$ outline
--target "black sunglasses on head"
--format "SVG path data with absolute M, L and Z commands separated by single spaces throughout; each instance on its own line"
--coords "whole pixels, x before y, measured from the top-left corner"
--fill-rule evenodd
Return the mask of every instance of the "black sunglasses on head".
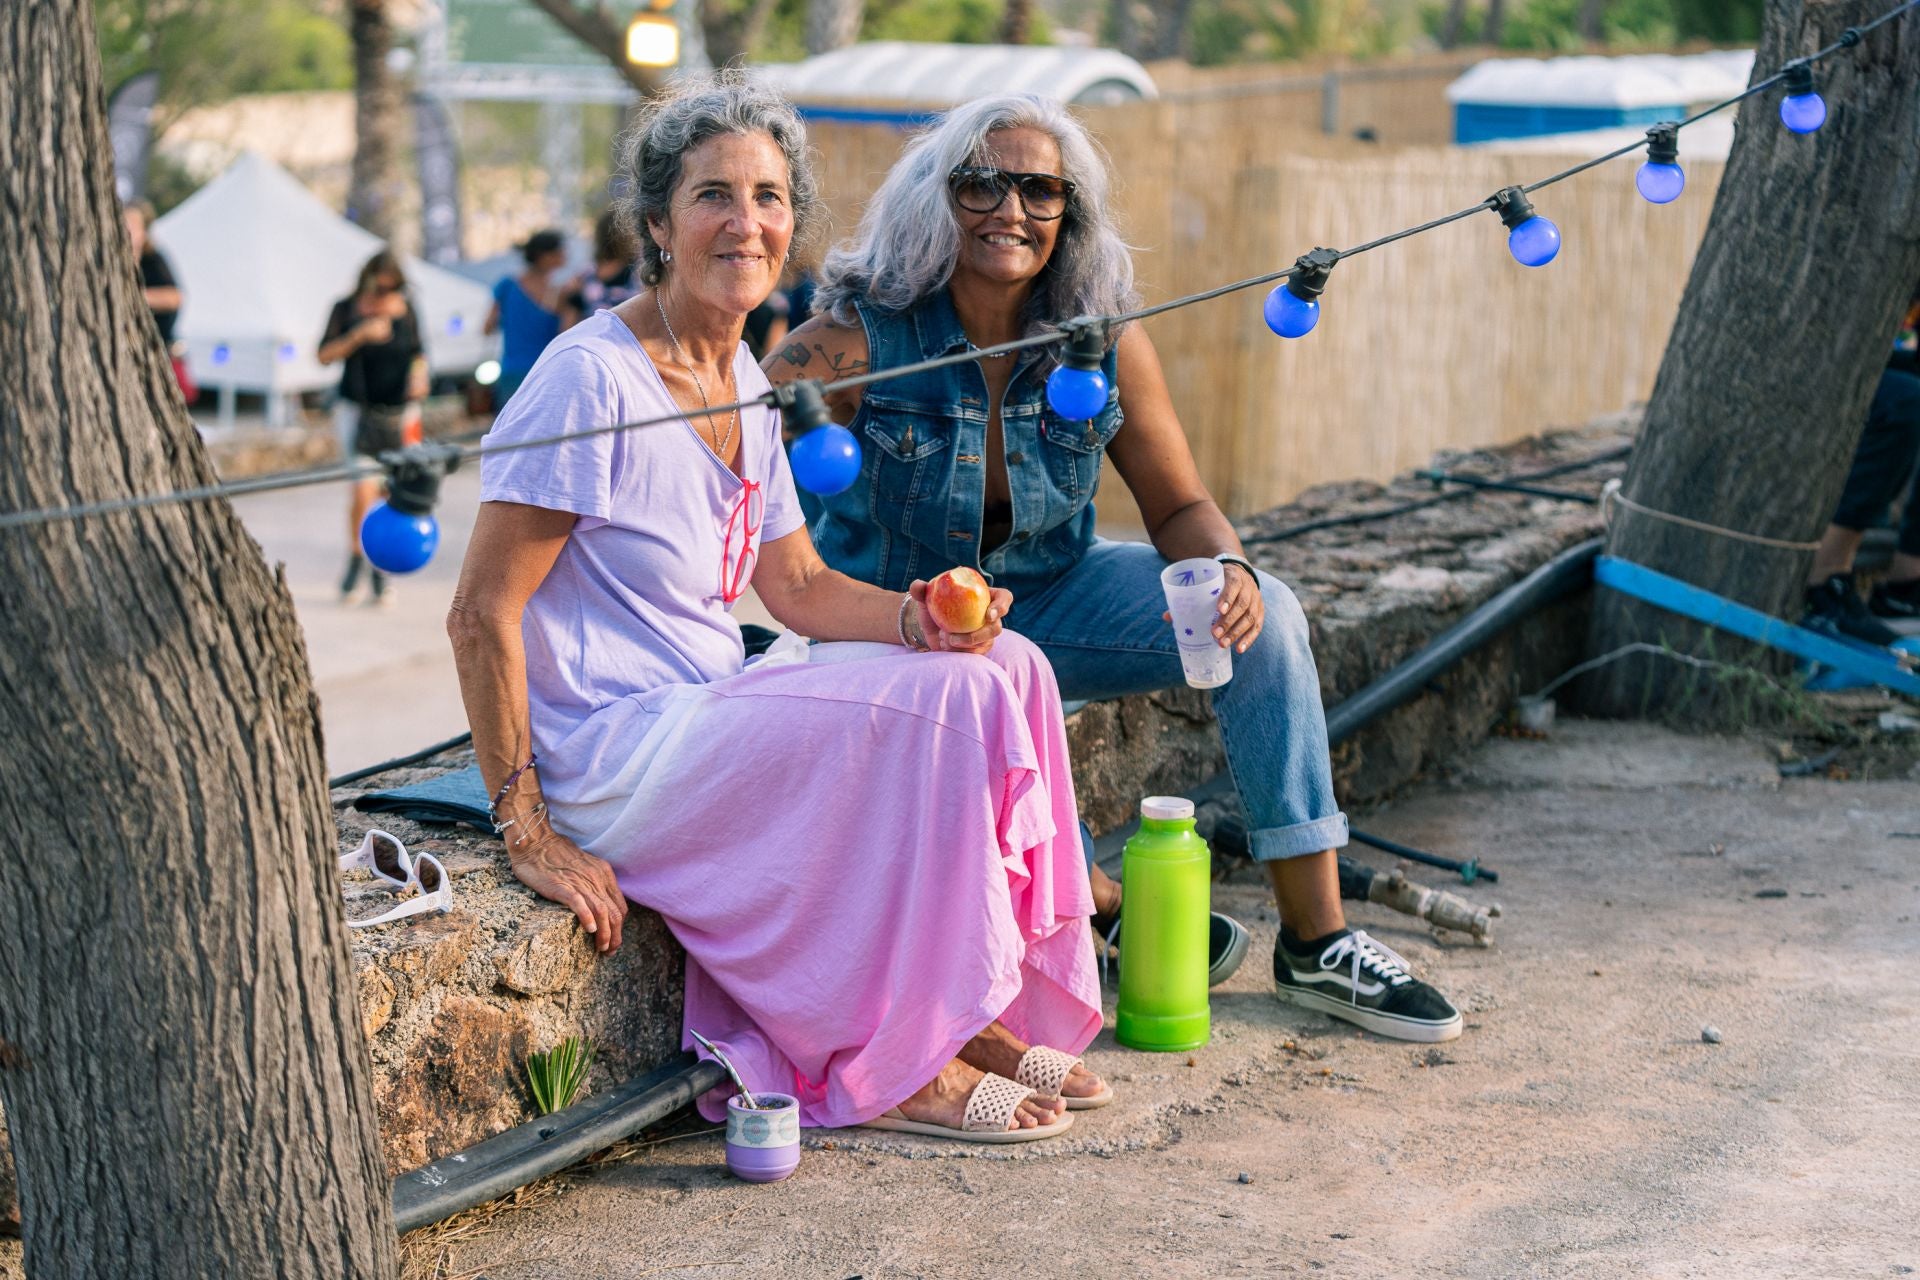
M 962 209 L 979 214 L 991 213 L 1000 207 L 1010 191 L 1017 189 L 1027 216 L 1039 220 L 1053 220 L 1061 216 L 1074 189 L 1073 182 L 1052 174 L 1003 171 L 994 167 L 964 166 L 954 169 L 949 176 L 949 188 L 956 202 Z

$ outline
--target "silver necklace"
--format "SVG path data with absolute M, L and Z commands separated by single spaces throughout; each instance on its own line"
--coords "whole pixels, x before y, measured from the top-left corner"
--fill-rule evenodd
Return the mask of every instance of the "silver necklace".
M 1003 359 L 1016 353 L 1012 351 L 989 352 L 981 348 L 968 339 L 969 350 L 978 354 L 983 359 Z
M 702 383 L 679 343 L 667 315 L 659 291 L 655 290 L 656 305 L 667 332 L 677 359 L 695 383 L 696 389 L 707 412 L 708 428 L 710 432 L 714 431 L 710 401 Z M 712 452 L 724 462 L 726 450 L 731 441 L 738 415 L 737 407 L 730 411 L 724 440 L 717 436 Z

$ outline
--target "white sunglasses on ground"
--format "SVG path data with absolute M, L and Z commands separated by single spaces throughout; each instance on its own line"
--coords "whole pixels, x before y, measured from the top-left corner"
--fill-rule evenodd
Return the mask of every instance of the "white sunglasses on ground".
M 452 896 L 450 879 L 438 859 L 426 852 L 410 856 L 404 844 L 389 833 L 375 829 L 368 831 L 357 849 L 338 858 L 340 870 L 365 869 L 397 892 L 413 889 L 419 894 L 387 912 L 366 920 L 348 920 L 349 926 L 355 928 L 371 927 L 430 912 L 446 913 L 451 910 Z

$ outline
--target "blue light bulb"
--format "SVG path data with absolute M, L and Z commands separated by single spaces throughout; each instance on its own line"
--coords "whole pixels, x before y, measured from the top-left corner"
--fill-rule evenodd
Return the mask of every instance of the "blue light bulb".
M 852 485 L 861 472 L 862 456 L 860 445 L 850 431 L 838 424 L 829 423 L 805 433 L 791 446 L 789 464 L 796 483 L 809 492 L 821 495 L 837 494 Z
M 1685 177 L 1684 170 L 1677 164 L 1650 161 L 1642 164 L 1636 173 L 1635 183 L 1640 195 L 1653 204 L 1665 204 L 1677 199 L 1684 189 Z
M 1782 99 L 1779 110 L 1782 121 L 1791 131 L 1802 134 L 1810 133 L 1820 128 L 1826 119 L 1827 109 L 1823 99 L 1818 92 L 1810 91 L 1790 95 Z
M 1512 255 L 1518 262 L 1529 267 L 1544 266 L 1556 257 L 1561 245 L 1561 235 L 1556 225 L 1547 219 L 1536 215 L 1528 218 L 1512 228 L 1509 237 L 1509 248 Z
M 431 514 L 411 515 L 401 512 L 384 502 L 371 510 L 362 523 L 359 533 L 362 551 L 374 567 L 388 573 L 403 574 L 418 570 L 429 562 L 437 549 L 440 533 L 437 521 Z
M 1107 379 L 1099 369 L 1085 370 L 1062 365 L 1053 371 L 1047 382 L 1046 392 L 1049 405 L 1063 418 L 1077 421 L 1090 419 L 1106 407 L 1109 391 Z
M 1276 335 L 1286 338 L 1300 338 L 1311 332 L 1317 324 L 1320 314 L 1320 306 L 1317 299 L 1304 299 L 1295 294 L 1284 282 L 1269 293 L 1262 308 L 1266 324 Z

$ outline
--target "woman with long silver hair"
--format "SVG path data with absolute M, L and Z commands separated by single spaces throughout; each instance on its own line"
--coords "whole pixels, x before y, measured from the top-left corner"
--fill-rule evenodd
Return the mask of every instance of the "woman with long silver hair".
M 1199 476 L 1149 336 L 1135 324 L 1112 334 L 1102 365 L 1112 392 L 1091 420 L 1063 420 L 1044 396 L 1054 347 L 988 356 L 829 395 L 829 405 L 863 444 L 863 475 L 844 492 L 820 500 L 810 513 L 815 545 L 835 569 L 898 591 L 959 564 L 977 568 L 1016 599 L 1010 624 L 1049 657 L 1065 699 L 1100 699 L 1176 686 L 1184 678 L 1158 575 L 1170 561 L 1210 556 L 1226 566 L 1214 639 L 1235 652 L 1234 678 L 1211 693 L 1231 771 L 1247 811 L 1251 855 L 1266 867 L 1283 919 L 1273 967 L 1281 996 L 1387 1036 L 1432 1043 L 1460 1034 L 1459 1012 L 1389 949 L 1346 925 L 1338 893 L 1337 852 L 1349 833 L 1334 796 L 1324 715 L 1306 619 L 1289 588 L 1255 567 Z M 984 99 L 953 110 L 909 146 L 867 206 L 855 236 L 826 257 L 812 319 L 763 365 L 773 381 L 839 377 L 997 345 L 1077 318 L 1125 312 L 1135 301 L 1128 250 L 1109 218 L 1109 171 L 1099 147 L 1061 104 L 1022 94 Z M 1137 501 L 1150 545 L 1095 537 L 1093 500 L 1103 457 L 1111 459 Z M 1212 979 L 1224 980 L 1244 957 L 1248 935 L 1235 921 L 1215 916 Z M 1094 900 L 1117 937 L 1122 887 L 1091 866 Z

